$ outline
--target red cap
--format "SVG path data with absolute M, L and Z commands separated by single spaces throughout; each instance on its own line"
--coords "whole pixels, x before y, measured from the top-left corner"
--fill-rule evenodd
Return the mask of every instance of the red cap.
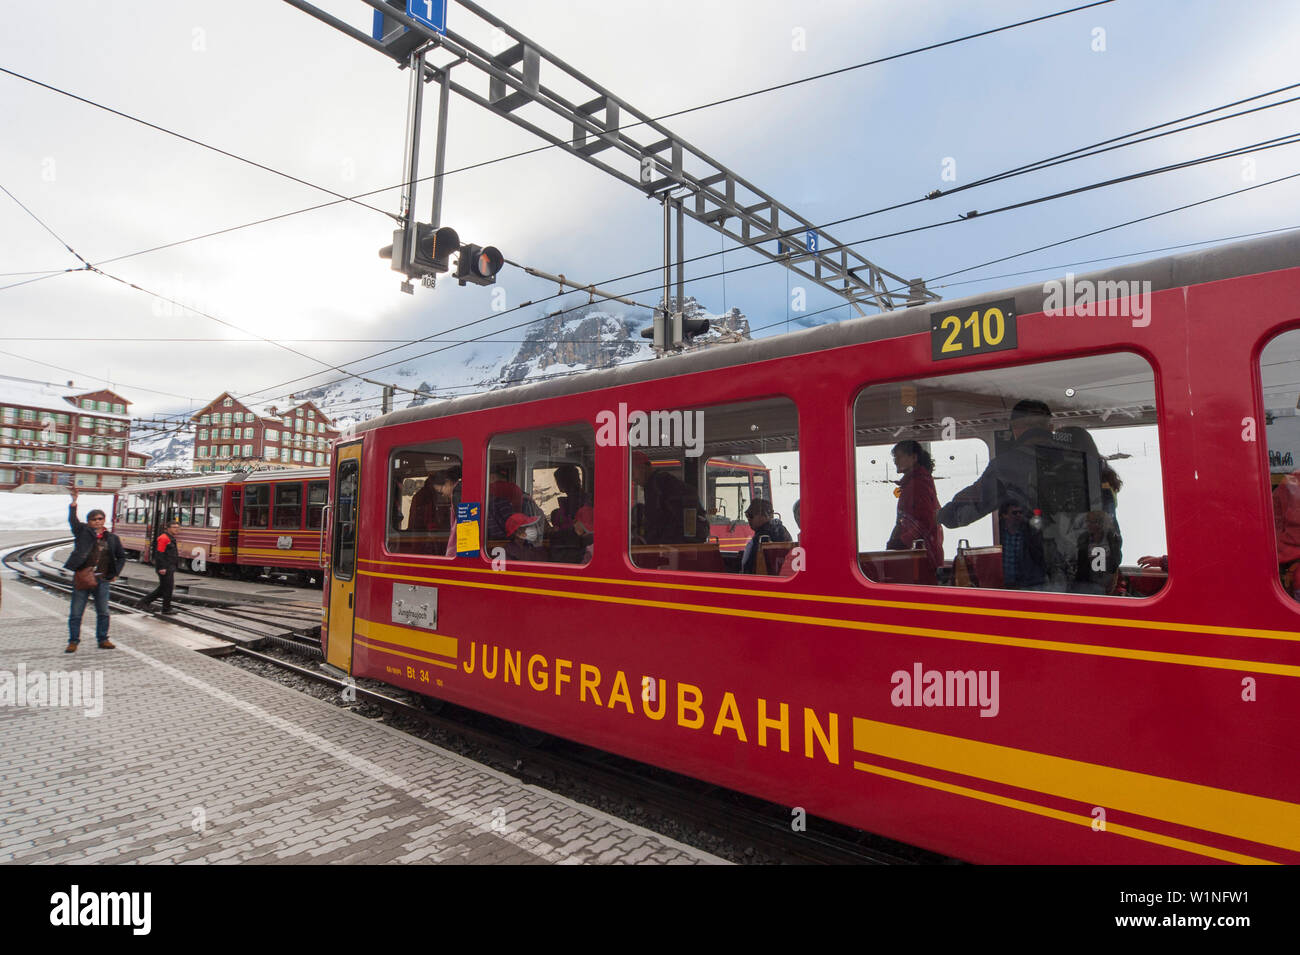
M 530 517 L 522 513 L 514 513 L 508 519 L 506 525 L 507 536 L 512 537 L 522 527 L 531 525 L 539 520 L 539 517 Z

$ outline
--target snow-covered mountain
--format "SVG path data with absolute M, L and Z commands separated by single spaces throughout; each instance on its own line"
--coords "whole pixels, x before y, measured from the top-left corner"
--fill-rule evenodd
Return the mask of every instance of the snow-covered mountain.
M 365 375 L 370 378 L 390 381 L 401 387 L 442 397 L 454 397 L 508 387 L 553 376 L 608 367 L 653 358 L 652 342 L 640 333 L 651 325 L 650 313 L 609 303 L 596 303 L 543 316 L 527 327 L 520 342 L 487 340 L 470 345 L 436 346 L 426 355 L 409 359 L 396 367 Z M 298 399 L 310 398 L 343 427 L 381 414 L 375 386 L 353 379 L 297 394 Z M 685 317 L 710 319 L 710 331 L 695 338 L 691 348 L 750 337 L 748 318 L 736 307 L 724 316 L 709 312 L 693 296 L 683 299 L 682 310 Z M 425 404 L 430 398 L 399 391 L 394 398 L 394 409 Z
M 595 303 L 542 316 L 511 339 L 487 339 L 469 344 L 429 342 L 428 351 L 394 366 L 365 373 L 372 380 L 391 382 L 401 388 L 394 396 L 394 409 L 423 405 L 432 399 L 425 395 L 449 398 L 504 388 L 557 375 L 600 369 L 653 358 L 652 342 L 640 334 L 651 325 L 651 315 L 644 310 L 626 309 L 612 303 Z M 295 401 L 312 400 L 343 429 L 382 413 L 377 386 L 351 377 L 341 382 L 295 393 Z M 193 432 L 159 432 L 148 428 L 132 439 L 132 448 L 152 454 L 151 470 L 191 470 L 193 466 Z M 709 318 L 710 330 L 694 339 L 691 349 L 750 337 L 749 319 L 737 308 L 724 315 L 711 314 L 692 296 L 681 303 L 685 318 Z
M 148 464 L 149 470 L 178 471 L 187 472 L 193 470 L 193 433 L 189 431 L 183 432 L 164 431 L 160 432 L 151 427 L 141 432 L 132 434 L 130 446 L 132 451 L 140 451 L 153 455 Z

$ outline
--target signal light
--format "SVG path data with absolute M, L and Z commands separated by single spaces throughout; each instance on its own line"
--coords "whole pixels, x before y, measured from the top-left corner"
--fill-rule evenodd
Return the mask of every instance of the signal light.
M 417 272 L 449 272 L 449 257 L 459 246 L 459 237 L 455 230 L 450 227 L 442 227 L 435 230 L 432 225 L 417 223 L 413 263 Z
M 460 247 L 456 275 L 460 285 L 468 283 L 480 285 L 495 285 L 497 275 L 504 264 L 503 254 L 493 246 L 482 247 L 471 243 Z
M 684 318 L 682 322 L 682 332 L 683 336 L 687 341 L 691 340 L 694 336 L 705 334 L 709 331 L 710 325 L 708 318 Z

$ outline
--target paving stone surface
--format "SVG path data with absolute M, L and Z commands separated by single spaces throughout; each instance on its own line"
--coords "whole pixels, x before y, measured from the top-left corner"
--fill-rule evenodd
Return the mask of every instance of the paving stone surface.
M 66 655 L 66 601 L 25 586 L 5 570 L 0 628 L 0 863 L 506 863 L 720 863 L 716 857 L 493 771 L 404 733 L 172 643 L 165 622 L 128 615 L 115 616 L 110 633 L 119 650 L 101 650 L 95 645 L 93 608 L 85 615 L 80 652 Z M 49 689 L 51 673 L 71 673 L 88 695 L 68 694 L 67 705 L 19 705 L 19 682 L 25 694 L 37 682 Z

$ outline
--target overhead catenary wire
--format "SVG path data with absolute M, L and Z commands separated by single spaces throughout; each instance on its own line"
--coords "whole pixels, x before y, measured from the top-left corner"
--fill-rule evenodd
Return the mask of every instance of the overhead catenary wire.
M 405 182 L 347 196 L 264 164 L 124 112 L 10 69 L 0 67 L 1 72 L 159 131 L 337 197 L 334 201 L 313 206 L 106 259 L 96 264 L 102 265 L 204 239 L 347 202 L 355 203 L 390 217 L 396 217 L 384 210 L 362 203 L 361 199 L 407 187 Z M 1097 0 L 1089 3 L 918 47 L 844 67 L 677 110 L 651 118 L 655 122 L 811 82 L 1048 20 L 1109 3 L 1114 0 Z M 558 143 L 548 144 L 478 162 L 414 180 L 419 183 L 538 153 L 556 147 Z M 645 123 L 639 120 L 611 131 L 629 129 Z M 53 277 L 55 273 L 30 280 L 39 281 Z M 568 145 L 578 144 L 581 138 L 574 138 Z
M 737 97 L 731 97 L 708 104 L 703 104 L 697 107 L 692 107 L 685 110 L 680 110 L 675 113 L 667 114 L 662 118 L 666 118 L 675 115 L 679 115 L 685 112 L 689 112 L 697 109 L 701 109 L 713 105 L 717 105 L 724 102 L 730 102 L 748 95 L 757 95 L 763 92 L 768 92 L 774 89 L 782 88 L 787 85 L 793 85 L 791 84 L 782 84 L 775 87 L 766 88 L 763 90 L 753 91 L 747 94 L 743 94 Z M 869 65 L 869 63 L 865 64 L 859 64 L 856 66 L 830 72 L 826 74 L 820 74 L 815 77 L 808 77 L 796 82 L 806 82 L 814 79 L 821 78 L 827 75 L 833 75 L 834 73 L 843 72 L 848 69 L 857 68 L 861 66 Z M 336 365 L 332 366 L 328 363 L 317 360 L 320 364 L 324 365 L 328 368 L 341 371 L 351 376 L 352 373 L 341 367 Z M 1089 4 L 1084 7 L 1072 8 L 1068 11 L 1063 11 L 1059 14 L 1053 14 L 1056 15 L 1061 15 L 1079 9 L 1083 9 L 1087 6 L 1093 6 L 1096 4 Z M 465 338 L 464 343 L 469 343 L 482 340 L 483 336 L 479 336 L 478 338 L 466 339 Z M 941 46 L 951 42 L 957 42 L 955 41 L 946 41 L 942 44 L 936 44 L 920 49 L 928 49 L 933 48 L 936 46 Z M 419 339 L 410 343 L 413 344 L 417 344 L 423 341 L 431 340 L 433 339 Z M 995 30 L 991 31 L 985 31 L 980 34 L 974 34 L 970 36 L 985 35 L 990 32 L 998 32 Z M 1035 22 L 1041 19 L 1046 19 L 1046 16 L 1029 21 L 1023 21 L 1024 23 Z M 1269 106 L 1263 107 L 1259 107 L 1260 109 L 1269 108 L 1273 105 L 1281 105 L 1279 104 L 1269 104 Z M 888 57 L 884 59 L 890 59 L 895 58 L 900 55 L 906 55 L 904 54 L 898 54 L 893 57 Z M 1010 26 L 1021 25 L 1023 24 L 1014 24 L 1007 27 L 999 28 L 997 29 L 1006 29 Z M 694 261 L 699 258 L 703 258 L 708 256 L 700 256 L 689 261 Z M 960 188 L 968 188 L 973 184 L 968 184 Z M 355 359 L 358 361 L 368 360 L 365 357 L 361 359 Z M 954 189 L 944 194 L 949 194 L 956 190 Z M 551 148 L 550 144 L 548 146 L 542 148 Z M 55 275 L 63 273 L 54 272 Z M 724 282 L 725 280 L 725 273 L 723 273 Z M 434 177 L 425 177 L 425 179 L 432 178 Z M 397 187 L 386 187 L 390 189 Z M 1204 115 L 1203 114 L 1192 114 L 1195 115 Z M 871 62 L 880 62 L 878 61 L 868 61 Z M 1245 102 L 1243 100 L 1236 102 Z M 234 157 L 237 158 L 242 159 L 242 157 Z M 309 182 L 305 184 L 312 185 Z M 921 200 L 912 200 L 915 202 Z M 840 222 L 845 220 L 836 220 Z M 384 368 L 389 366 L 380 366 Z M 1217 109 L 1225 108 L 1224 106 Z M 133 119 L 135 117 L 127 117 Z M 201 143 L 199 145 L 207 145 Z M 337 193 L 333 193 L 334 195 L 338 195 Z M 867 242 L 871 240 L 863 240 Z M 366 356 L 370 358 L 374 356 Z M 1160 128 L 1158 127 L 1150 127 L 1153 128 Z M 501 157 L 504 158 L 511 158 L 509 157 Z M 1206 112 L 1212 112 L 1212 110 Z M 766 262 L 761 264 L 767 264 Z M 78 271 L 77 269 L 72 271 Z M 379 211 L 383 210 L 376 210 Z
M 1093 189 L 1114 185 L 1144 177 L 1174 171 L 1203 163 L 1210 162 L 1243 154 L 1247 152 L 1287 145 L 1300 141 L 1300 137 L 1291 135 L 1248 145 L 1191 160 L 1175 163 L 1093 184 L 1026 201 L 1019 203 L 1015 203 L 978 213 L 978 217 L 984 217 L 1076 194 Z M 868 242 L 905 235 L 949 225 L 954 225 L 961 221 L 968 221 L 964 218 L 957 218 L 938 222 L 870 237 L 843 244 L 847 247 L 862 244 Z M 696 277 L 687 281 L 696 281 L 707 278 L 711 278 L 753 268 L 776 264 L 774 260 L 765 260 L 761 262 Z M 910 202 L 888 207 L 870 212 L 843 218 L 827 224 L 820 228 L 839 224 L 897 208 L 901 205 L 914 204 L 925 200 L 919 199 Z M 652 268 L 629 273 L 601 281 L 600 285 L 606 285 L 642 275 L 650 274 L 658 271 L 661 266 L 657 266 Z M 1239 104 L 1258 97 L 1251 97 L 1209 110 L 1201 110 L 1182 119 L 1203 116 L 1208 112 L 1212 112 Z M 718 251 L 706 253 L 684 260 L 684 264 L 695 262 L 721 254 L 724 250 L 720 249 Z M 390 348 L 363 357 L 352 361 L 365 361 L 375 357 L 379 357 L 388 352 L 400 350 L 400 348 Z M 262 391 L 268 391 L 286 384 L 292 384 L 311 376 L 305 376 L 275 385 Z M 458 330 L 488 319 L 494 316 L 484 316 L 483 319 L 457 326 L 449 331 Z M 633 295 L 656 290 L 659 286 L 655 286 L 637 290 L 628 294 Z M 770 236 L 746 244 L 737 246 L 737 249 L 756 244 L 762 241 L 770 241 Z M 1169 124 L 1168 123 L 1145 127 L 1137 132 L 1146 132 Z M 1003 173 L 995 176 L 986 177 L 987 181 L 997 181 L 1006 177 Z M 429 336 L 422 339 L 411 340 L 409 344 L 414 345 L 428 340 L 434 336 Z M 495 314 L 506 314 L 517 310 L 520 306 Z M 558 297 L 560 292 L 547 298 L 538 301 L 542 302 Z M 1104 140 L 1101 144 L 1113 143 L 1115 136 L 1108 140 Z M 1281 91 L 1300 85 L 1294 83 L 1292 87 L 1280 87 Z M 1017 167 L 1025 171 L 1033 171 L 1033 168 Z M 1063 153 L 1042 162 L 1054 159 L 1059 159 Z M 524 305 L 539 304 L 535 301 L 524 303 Z M 1258 95 L 1260 96 L 1269 95 L 1277 90 Z M 481 337 L 468 340 L 472 342 L 481 340 Z M 1172 129 L 1168 134 L 1181 131 Z M 1170 122 L 1182 122 L 1181 118 Z M 1082 154 L 1079 158 L 1085 158 Z M 521 326 L 510 326 L 514 328 Z
M 1184 204 L 1162 211 L 1133 219 L 1104 228 L 1037 247 L 1033 249 L 999 258 L 983 265 L 991 264 L 1067 243 L 1148 220 L 1200 205 L 1292 179 L 1298 177 L 1300 173 L 1296 173 L 1274 179 L 1245 188 L 1228 192 L 1193 202 Z M 998 212 L 1021 208 L 1040 202 L 1062 197 L 1064 195 L 1074 195 L 1092 188 L 1098 188 L 1134 178 L 1140 178 L 1142 174 L 1137 174 L 1130 177 L 1123 177 L 1118 180 L 1111 180 L 1088 187 L 1083 187 L 1063 193 L 1011 205 L 990 212 L 982 215 L 991 215 Z M 416 355 L 408 355 L 387 364 L 368 368 L 360 374 L 372 374 L 383 369 L 438 353 L 456 345 L 450 345 Z M 900 234 L 923 231 L 945 225 L 954 225 L 968 220 L 945 220 L 941 222 L 902 231 L 901 233 L 891 233 L 890 236 Z M 728 270 L 729 275 L 739 272 L 771 265 L 776 263 L 765 261 L 737 267 Z M 496 333 L 510 331 L 533 324 L 540 319 L 531 319 L 525 322 L 499 329 Z M 685 280 L 687 284 L 718 277 L 719 273 L 715 272 L 690 278 Z M 488 320 L 494 316 L 485 317 L 453 328 L 448 333 L 461 330 L 472 325 Z M 1175 168 L 1185 168 L 1189 165 L 1193 165 L 1205 160 L 1195 160 L 1182 164 L 1177 164 L 1172 167 L 1163 167 L 1161 171 L 1171 171 Z M 949 277 L 960 272 L 982 267 L 982 265 L 968 267 L 958 272 L 946 273 L 935 278 Z M 653 290 L 660 286 L 652 286 L 634 291 L 628 294 L 634 295 Z M 285 384 L 295 383 L 309 376 L 303 378 L 290 380 L 271 387 L 278 388 Z M 881 235 L 860 240 L 852 244 L 858 244 L 879 239 Z M 385 350 L 368 357 L 378 357 L 388 352 L 399 350 L 395 348 Z M 337 382 L 333 381 L 318 384 L 312 387 L 326 387 Z M 486 334 L 470 341 L 477 341 L 490 337 L 493 333 Z M 1296 138 L 1286 143 L 1277 145 L 1287 145 L 1300 142 L 1300 138 Z M 1224 158 L 1222 154 L 1213 158 Z M 572 308 L 584 307 L 580 305 Z M 836 303 L 837 308 L 841 303 Z M 1228 155 L 1236 155 L 1235 152 Z

